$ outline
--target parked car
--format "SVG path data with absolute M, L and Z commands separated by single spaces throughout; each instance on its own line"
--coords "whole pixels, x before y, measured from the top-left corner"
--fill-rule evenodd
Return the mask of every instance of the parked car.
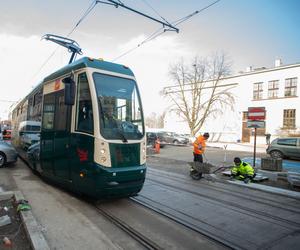
M 35 168 L 36 163 L 40 160 L 40 142 L 36 142 L 38 143 L 35 143 L 28 148 L 27 153 L 29 161 L 29 164 Z
M 160 144 L 160 148 L 162 148 L 167 144 L 165 140 L 164 141 L 163 132 L 146 132 L 147 141 L 147 145 L 152 145 L 154 148 L 155 144 L 155 140 L 156 142 L 157 138 L 159 138 Z
M 273 158 L 300 158 L 300 137 L 286 137 L 284 138 L 278 138 L 272 141 L 270 145 L 268 147 L 266 151 Z
M 19 131 L 20 140 L 20 144 L 22 148 L 27 149 L 29 149 L 27 148 L 40 140 L 40 138 L 41 122 L 37 121 L 24 121 L 20 122 L 18 131 Z
M 165 143 L 178 145 L 180 144 L 183 145 L 187 145 L 189 143 L 189 139 L 178 134 L 173 132 L 163 132 L 162 135 L 164 139 L 167 142 Z
M 8 163 L 12 163 L 17 161 L 17 156 L 18 156 L 17 152 L 12 145 L 4 141 L 0 141 L 0 167 L 2 167 Z

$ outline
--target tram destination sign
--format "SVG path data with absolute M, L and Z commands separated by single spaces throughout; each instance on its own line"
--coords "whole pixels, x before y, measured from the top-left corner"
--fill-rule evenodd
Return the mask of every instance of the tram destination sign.
M 248 121 L 251 120 L 249 121 L 265 120 L 265 108 L 263 107 L 249 107 L 248 110 Z

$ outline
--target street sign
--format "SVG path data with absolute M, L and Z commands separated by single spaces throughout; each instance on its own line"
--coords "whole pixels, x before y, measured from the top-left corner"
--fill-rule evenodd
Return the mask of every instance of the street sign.
M 248 120 L 265 120 L 265 108 L 263 107 L 249 107 L 248 110 Z
M 265 121 L 247 121 L 247 128 L 265 128 Z

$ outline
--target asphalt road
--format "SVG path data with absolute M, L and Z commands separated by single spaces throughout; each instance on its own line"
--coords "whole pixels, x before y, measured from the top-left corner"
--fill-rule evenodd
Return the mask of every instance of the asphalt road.
M 253 152 L 235 151 L 225 150 L 221 148 L 207 147 L 204 158 L 204 161 L 207 161 L 216 166 L 220 165 L 224 163 L 225 166 L 230 166 L 233 162 L 234 157 L 238 157 L 242 158 L 249 157 L 253 157 Z M 187 162 L 193 162 L 193 150 L 192 146 L 176 146 L 168 145 L 160 150 L 160 154 L 156 154 L 155 156 L 158 157 Z M 268 155 L 259 153 L 255 156 L 260 157 L 265 157 Z
M 254 166 L 253 162 L 254 154 L 255 153 L 247 151 L 225 150 L 223 148 L 215 147 L 207 147 L 205 152 L 204 161 L 212 164 L 216 166 L 220 166 L 220 165 L 224 164 L 224 166 L 232 166 L 234 157 L 239 157 Z M 155 154 L 155 156 L 165 161 L 168 160 L 179 161 L 183 163 L 193 162 L 193 150 L 192 146 L 182 146 L 168 145 L 161 149 L 159 154 Z M 292 159 L 284 159 L 282 164 L 283 170 L 292 172 L 296 172 L 300 173 L 300 160 Z M 261 165 L 261 158 L 268 157 L 270 156 L 265 153 L 256 153 L 256 161 L 255 166 L 258 167 Z M 152 154 L 147 154 L 150 156 Z

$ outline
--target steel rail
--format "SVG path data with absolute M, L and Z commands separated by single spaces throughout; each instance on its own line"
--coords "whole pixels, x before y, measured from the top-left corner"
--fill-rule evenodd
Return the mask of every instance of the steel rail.
M 97 205 L 95 205 L 96 208 L 101 215 L 102 215 L 119 228 L 125 232 L 138 242 L 147 249 L 154 250 L 159 250 L 163 249 L 150 239 L 146 237 L 142 234 L 120 219 L 101 208 Z
M 222 237 L 207 230 L 198 227 L 192 224 L 164 211 L 148 203 L 142 201 L 137 198 L 133 197 L 128 198 L 136 203 L 137 203 L 155 212 L 160 215 L 162 215 L 166 217 L 171 220 L 175 221 L 177 223 L 186 227 L 195 232 L 205 236 L 206 237 L 210 240 L 217 243 L 230 249 L 247 249 L 242 247 L 241 247 L 236 244 L 228 239 L 229 238 L 222 238 Z M 207 223 L 203 222 L 201 222 L 205 224 Z M 190 218 L 192 218 L 191 215 Z
M 300 228 L 300 223 L 290 220 L 284 219 L 275 215 L 271 215 L 267 213 L 253 209 L 247 207 L 236 203 L 234 202 L 227 201 L 224 199 L 216 198 L 209 195 L 207 195 L 193 191 L 173 185 L 164 183 L 160 181 L 152 180 L 150 180 L 159 184 L 168 187 L 190 193 L 209 200 L 228 205 L 231 209 L 231 210 L 241 212 L 240 210 L 247 212 L 249 212 L 244 214 L 252 213 L 250 215 L 255 217 L 259 219 L 262 219 L 266 221 L 270 222 L 267 218 L 272 219 L 274 224 L 280 224 L 277 222 L 281 222 L 284 223 L 284 225 L 282 224 L 279 225 L 289 229 L 295 229 L 299 230 Z M 288 227 L 292 225 L 294 226 L 294 228 Z
M 281 202 L 277 200 L 270 199 L 265 197 L 263 198 L 253 194 L 247 196 L 247 200 L 255 202 L 259 202 L 259 203 L 267 205 L 271 205 L 274 207 L 295 213 L 296 213 L 300 214 L 300 207 L 289 204 L 290 208 L 283 207 Z M 233 194 L 232 190 L 230 189 L 231 188 L 210 186 L 200 181 L 196 184 L 206 188 L 217 191 L 221 191 L 230 195 L 243 198 L 244 197 L 244 193 L 240 191 L 235 190 Z M 172 176 L 168 175 L 168 179 L 174 180 L 175 181 L 179 181 L 186 184 L 192 184 L 189 182 L 183 181 L 183 180 L 174 176 Z M 217 182 L 226 184 L 230 184 L 232 187 L 232 184 L 226 182 L 221 180 L 219 180 L 215 182 Z M 156 176 L 160 177 L 162 176 L 155 173 L 151 173 L 151 169 L 148 173 Z M 153 179 L 149 178 L 147 179 L 151 180 Z M 194 183 L 193 186 L 197 186 Z M 271 203 L 269 203 L 265 201 L 269 201 Z M 288 197 L 284 196 L 283 197 L 287 198 Z M 296 209 L 291 209 L 291 208 L 295 208 Z M 294 198 L 289 198 L 292 199 Z M 272 203 L 274 204 L 269 204 Z

